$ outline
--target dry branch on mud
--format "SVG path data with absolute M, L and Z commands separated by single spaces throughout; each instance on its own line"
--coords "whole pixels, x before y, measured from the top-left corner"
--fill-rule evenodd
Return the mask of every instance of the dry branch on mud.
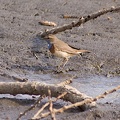
M 38 82 L 10 82 L 4 83 L 6 82 L 0 82 L 0 94 L 10 94 L 12 95 L 21 94 L 38 95 L 42 95 L 40 96 L 44 95 L 49 96 L 48 91 L 49 90 L 50 90 L 52 94 L 51 95 L 52 97 L 56 97 L 65 92 L 67 92 L 67 93 L 62 99 L 66 101 L 70 101 L 72 103 L 80 102 L 81 101 L 89 98 L 90 99 L 92 98 L 90 97 L 85 94 L 80 92 L 75 88 L 72 87 L 68 85 L 62 86 L 53 84 L 49 84 Z M 85 109 L 95 106 L 95 101 L 94 103 L 86 104 L 84 104 L 81 108 L 85 110 Z
M 100 16 L 109 12 L 113 12 L 114 11 L 115 12 L 120 10 L 120 6 L 115 8 L 113 5 L 112 7 L 108 9 L 104 9 L 100 10 L 97 12 L 86 16 L 80 17 L 78 21 L 73 22 L 70 24 L 65 25 L 55 28 L 48 30 L 42 33 L 38 33 L 37 36 L 40 37 L 44 37 L 48 35 L 49 34 L 57 34 L 58 32 L 62 32 L 66 30 L 71 29 L 74 27 L 76 27 L 80 26 L 80 25 L 85 23 L 89 21 L 90 20 L 95 19 Z

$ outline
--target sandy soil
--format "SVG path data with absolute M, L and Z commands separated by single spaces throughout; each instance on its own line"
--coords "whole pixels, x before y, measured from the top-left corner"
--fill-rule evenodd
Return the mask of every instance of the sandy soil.
M 52 21 L 58 24 L 58 26 L 70 23 L 77 19 L 63 19 L 61 14 L 66 14 L 78 16 L 88 15 L 89 14 L 95 12 L 104 8 L 108 8 L 112 6 L 120 6 L 120 0 L 102 0 L 98 1 L 94 0 L 74 0 L 74 2 L 69 0 L 0 0 L 0 63 L 0 73 L 5 76 L 0 76 L 0 81 L 15 81 L 11 78 L 10 80 L 7 75 L 15 76 L 24 78 L 28 78 L 34 80 L 36 75 L 41 80 L 45 80 L 46 83 L 48 79 L 53 83 L 58 83 L 67 78 L 71 78 L 73 75 L 77 79 L 85 78 L 89 76 L 93 76 L 95 75 L 107 77 L 120 77 L 120 12 L 108 13 L 94 20 L 88 22 L 78 28 L 74 28 L 61 33 L 57 34 L 57 37 L 63 40 L 72 46 L 82 49 L 86 49 L 92 51 L 90 54 L 85 54 L 81 56 L 77 56 L 70 59 L 62 72 L 56 71 L 56 68 L 61 60 L 51 55 L 47 48 L 47 43 L 37 38 L 36 34 L 47 29 L 51 29 L 51 27 L 39 25 L 39 20 L 45 20 Z M 74 120 L 72 119 L 81 120 L 119 120 L 120 118 L 120 104 L 112 104 L 107 102 L 103 104 L 99 103 L 97 107 L 90 110 L 84 112 L 80 112 L 77 108 L 68 111 L 64 113 L 57 116 L 58 120 Z M 15 99 L 17 98 L 5 99 L 10 96 L 1 96 L 0 103 L 0 119 L 5 120 L 7 119 L 12 120 L 16 119 L 19 113 L 27 108 L 34 103 L 34 99 L 32 97 L 29 99 Z M 24 118 L 25 120 L 31 117 L 39 107 L 34 110 L 35 111 L 30 113 Z M 32 54 L 35 53 L 38 57 L 38 59 Z M 62 102 L 60 102 L 57 107 L 60 107 Z

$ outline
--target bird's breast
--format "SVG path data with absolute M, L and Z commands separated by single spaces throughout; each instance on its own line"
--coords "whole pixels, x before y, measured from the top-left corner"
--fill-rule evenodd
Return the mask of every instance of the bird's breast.
M 50 44 L 48 44 L 48 47 L 51 53 L 54 54 L 55 53 L 55 49 L 54 45 Z

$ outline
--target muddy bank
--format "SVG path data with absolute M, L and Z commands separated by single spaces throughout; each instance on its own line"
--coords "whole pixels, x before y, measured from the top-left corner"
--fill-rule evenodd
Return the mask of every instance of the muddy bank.
M 0 76 L 0 81 L 15 81 L 14 79 L 9 77 L 9 75 L 18 77 L 22 78 L 26 78 L 30 80 L 35 80 L 42 81 L 50 83 L 58 83 L 70 78 L 74 76 L 73 86 L 89 95 L 94 96 L 105 90 L 109 90 L 119 84 L 120 72 L 120 12 L 112 13 L 108 13 L 94 20 L 92 20 L 81 26 L 80 27 L 57 34 L 57 37 L 63 40 L 72 46 L 77 48 L 90 50 L 92 52 L 88 54 L 84 54 L 81 56 L 76 56 L 70 59 L 66 65 L 63 71 L 56 71 L 56 69 L 61 60 L 61 59 L 52 56 L 48 50 L 46 42 L 41 40 L 36 37 L 36 34 L 46 29 L 50 29 L 51 27 L 39 25 L 39 20 L 45 20 L 52 21 L 58 24 L 58 26 L 65 24 L 70 23 L 76 19 L 63 19 L 61 14 L 68 14 L 78 16 L 88 15 L 89 14 L 95 12 L 104 8 L 108 8 L 111 6 L 120 6 L 120 0 L 111 0 L 103 1 L 105 0 L 97 1 L 93 0 L 89 1 L 87 0 L 81 1 L 83 0 L 66 1 L 62 0 L 60 1 L 46 0 L 48 1 L 40 0 L 42 1 L 36 0 L 1 0 L 0 9 Z M 80 112 L 77 108 L 68 111 L 64 113 L 57 116 L 58 119 L 92 119 L 104 119 L 102 120 L 108 119 L 113 120 L 120 119 L 120 107 L 119 102 L 120 92 L 117 92 L 105 101 L 104 102 L 100 102 L 96 108 L 84 112 Z M 27 108 L 34 103 L 34 99 L 30 96 L 24 96 L 20 95 L 16 96 L 2 95 L 0 97 L 0 108 L 1 110 L 0 115 L 1 119 L 16 119 L 19 113 Z M 58 107 L 68 103 L 61 101 L 55 104 Z M 26 119 L 30 118 L 39 107 L 39 106 L 25 118 Z M 37 60 L 33 53 L 37 55 L 38 59 Z M 3 98 L 7 97 L 8 99 Z M 11 113 L 15 113 L 14 115 Z

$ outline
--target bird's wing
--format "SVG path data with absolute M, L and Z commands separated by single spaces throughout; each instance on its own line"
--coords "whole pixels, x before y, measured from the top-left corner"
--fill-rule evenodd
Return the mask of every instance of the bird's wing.
M 55 43 L 54 44 L 55 49 L 60 50 L 58 51 L 66 52 L 70 54 L 79 54 L 75 51 L 77 51 L 77 49 L 74 49 L 71 47 L 66 43 L 62 41 L 58 41 Z

